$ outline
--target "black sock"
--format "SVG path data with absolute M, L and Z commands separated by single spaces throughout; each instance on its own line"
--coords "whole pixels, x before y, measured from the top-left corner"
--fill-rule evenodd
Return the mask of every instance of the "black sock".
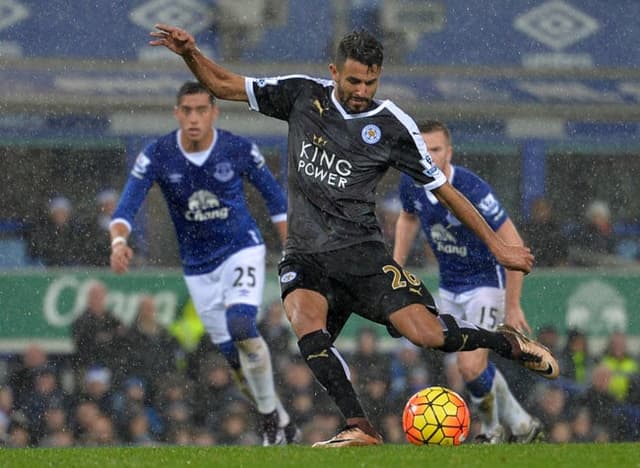
M 444 329 L 445 343 L 439 349 L 445 352 L 469 351 L 481 348 L 488 348 L 493 350 L 503 357 L 511 358 L 511 345 L 503 335 L 480 328 L 470 323 L 446 314 L 440 314 L 438 317 Z
M 305 335 L 297 342 L 302 356 L 317 380 L 326 390 L 346 419 L 356 417 L 365 417 L 363 409 L 359 401 L 352 384 L 347 376 L 346 364 L 332 344 L 330 336 L 324 329 Z

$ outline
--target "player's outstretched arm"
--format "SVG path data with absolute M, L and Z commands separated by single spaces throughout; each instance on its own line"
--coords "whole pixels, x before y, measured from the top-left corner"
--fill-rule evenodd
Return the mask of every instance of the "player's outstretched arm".
M 505 324 L 509 325 L 522 332 L 531 333 L 531 328 L 526 318 L 521 305 L 521 296 L 523 285 L 523 272 L 512 270 L 506 270 L 506 277 L 505 317 Z M 512 219 L 508 218 L 499 228 L 496 232 L 506 245 L 525 245 Z
M 249 101 L 246 93 L 244 76 L 236 74 L 217 64 L 203 54 L 197 46 L 194 37 L 183 29 L 164 24 L 155 24 L 156 31 L 152 31 L 150 35 L 155 39 L 148 42 L 152 46 L 163 46 L 181 56 L 196 78 L 212 92 L 218 99 L 238 101 Z
M 128 271 L 129 264 L 133 257 L 133 250 L 127 245 L 127 241 L 129 234 L 129 230 L 125 224 L 120 222 L 116 222 L 110 226 L 111 244 L 111 248 L 110 263 L 112 271 L 118 274 L 122 274 Z
M 529 249 L 522 245 L 507 245 L 491 228 L 469 200 L 448 182 L 433 190 L 433 192 L 437 199 L 450 210 L 457 218 L 477 235 L 487 246 L 501 265 L 508 269 L 520 271 L 527 273 L 532 269 L 534 258 Z
M 411 213 L 401 210 L 396 223 L 395 230 L 393 254 L 394 260 L 403 266 L 404 266 L 412 246 L 420 227 L 420 222 L 417 216 Z

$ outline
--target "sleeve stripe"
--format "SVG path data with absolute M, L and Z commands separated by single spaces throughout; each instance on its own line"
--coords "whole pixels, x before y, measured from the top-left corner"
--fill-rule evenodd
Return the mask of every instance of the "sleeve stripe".
M 253 86 L 255 79 L 250 77 L 245 77 L 245 90 L 248 97 L 248 102 L 250 110 L 255 111 L 259 111 L 259 107 L 254 93 Z

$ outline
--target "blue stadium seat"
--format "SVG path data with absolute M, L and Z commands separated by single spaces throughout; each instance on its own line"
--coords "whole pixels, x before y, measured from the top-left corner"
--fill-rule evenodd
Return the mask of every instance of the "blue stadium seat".
M 5 269 L 21 267 L 25 267 L 29 265 L 29 260 L 26 251 L 26 244 L 23 239 L 11 238 L 0 239 L 0 269 Z

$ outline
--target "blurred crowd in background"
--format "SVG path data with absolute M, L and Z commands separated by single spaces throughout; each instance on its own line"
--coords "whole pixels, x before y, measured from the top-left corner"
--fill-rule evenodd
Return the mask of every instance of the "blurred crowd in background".
M 204 334 L 195 349 L 186 349 L 174 335 L 157 323 L 153 297 L 141 298 L 135 322 L 126 328 L 105 306 L 106 286 L 97 280 L 90 289 L 87 309 L 70 327 L 76 351 L 72 354 L 49 354 L 37 343 L 32 343 L 23 353 L 4 357 L 0 374 L 0 445 L 8 447 L 51 447 L 129 445 L 255 445 L 261 442 L 252 407 L 235 387 L 226 363 Z M 576 442 L 640 441 L 640 360 L 627 349 L 627 336 L 619 331 L 610 335 L 604 352 L 594 355 L 587 336 L 573 329 L 564 337 L 551 325 L 541 328 L 536 337 L 554 351 L 561 364 L 561 378 L 556 381 L 547 381 L 506 360 L 493 356 L 523 406 L 544 423 L 546 440 L 553 443 Z M 445 385 L 465 395 L 464 387 L 451 355 L 418 348 L 406 341 L 383 338 L 375 328 L 360 327 L 354 345 L 345 351 L 352 377 L 364 406 L 388 443 L 406 443 L 401 426 L 403 405 L 414 392 L 431 385 Z M 261 316 L 260 329 L 271 349 L 278 391 L 304 435 L 303 443 L 310 443 L 330 437 L 344 422 L 300 357 L 280 303 L 273 302 Z M 476 430 L 472 413 L 471 440 Z
M 585 205 L 581 223 L 564 223 L 555 216 L 551 200 L 539 197 L 532 205 L 530 218 L 519 227 L 523 237 L 536 256 L 536 267 L 574 267 L 578 268 L 598 266 L 613 267 L 640 266 L 640 235 L 629 231 L 629 225 L 613 219 L 609 205 L 605 200 L 595 199 Z M 94 197 L 93 208 L 77 213 L 71 200 L 62 194 L 52 197 L 39 215 L 20 229 L 22 238 L 26 246 L 28 267 L 103 267 L 109 265 L 109 222 L 118 200 L 118 192 L 110 188 L 99 191 Z M 381 196 L 378 213 L 383 232 L 390 245 L 393 241 L 395 223 L 401 207 L 397 193 L 391 189 L 386 195 Z M 415 268 L 435 267 L 435 260 L 424 238 L 417 241 L 408 264 Z M 146 236 L 137 226 L 131 241 L 138 256 L 136 265 L 141 266 L 145 263 Z M 267 225 L 263 230 L 268 238 L 271 230 Z M 83 200 L 81 204 L 86 205 L 88 200 Z

